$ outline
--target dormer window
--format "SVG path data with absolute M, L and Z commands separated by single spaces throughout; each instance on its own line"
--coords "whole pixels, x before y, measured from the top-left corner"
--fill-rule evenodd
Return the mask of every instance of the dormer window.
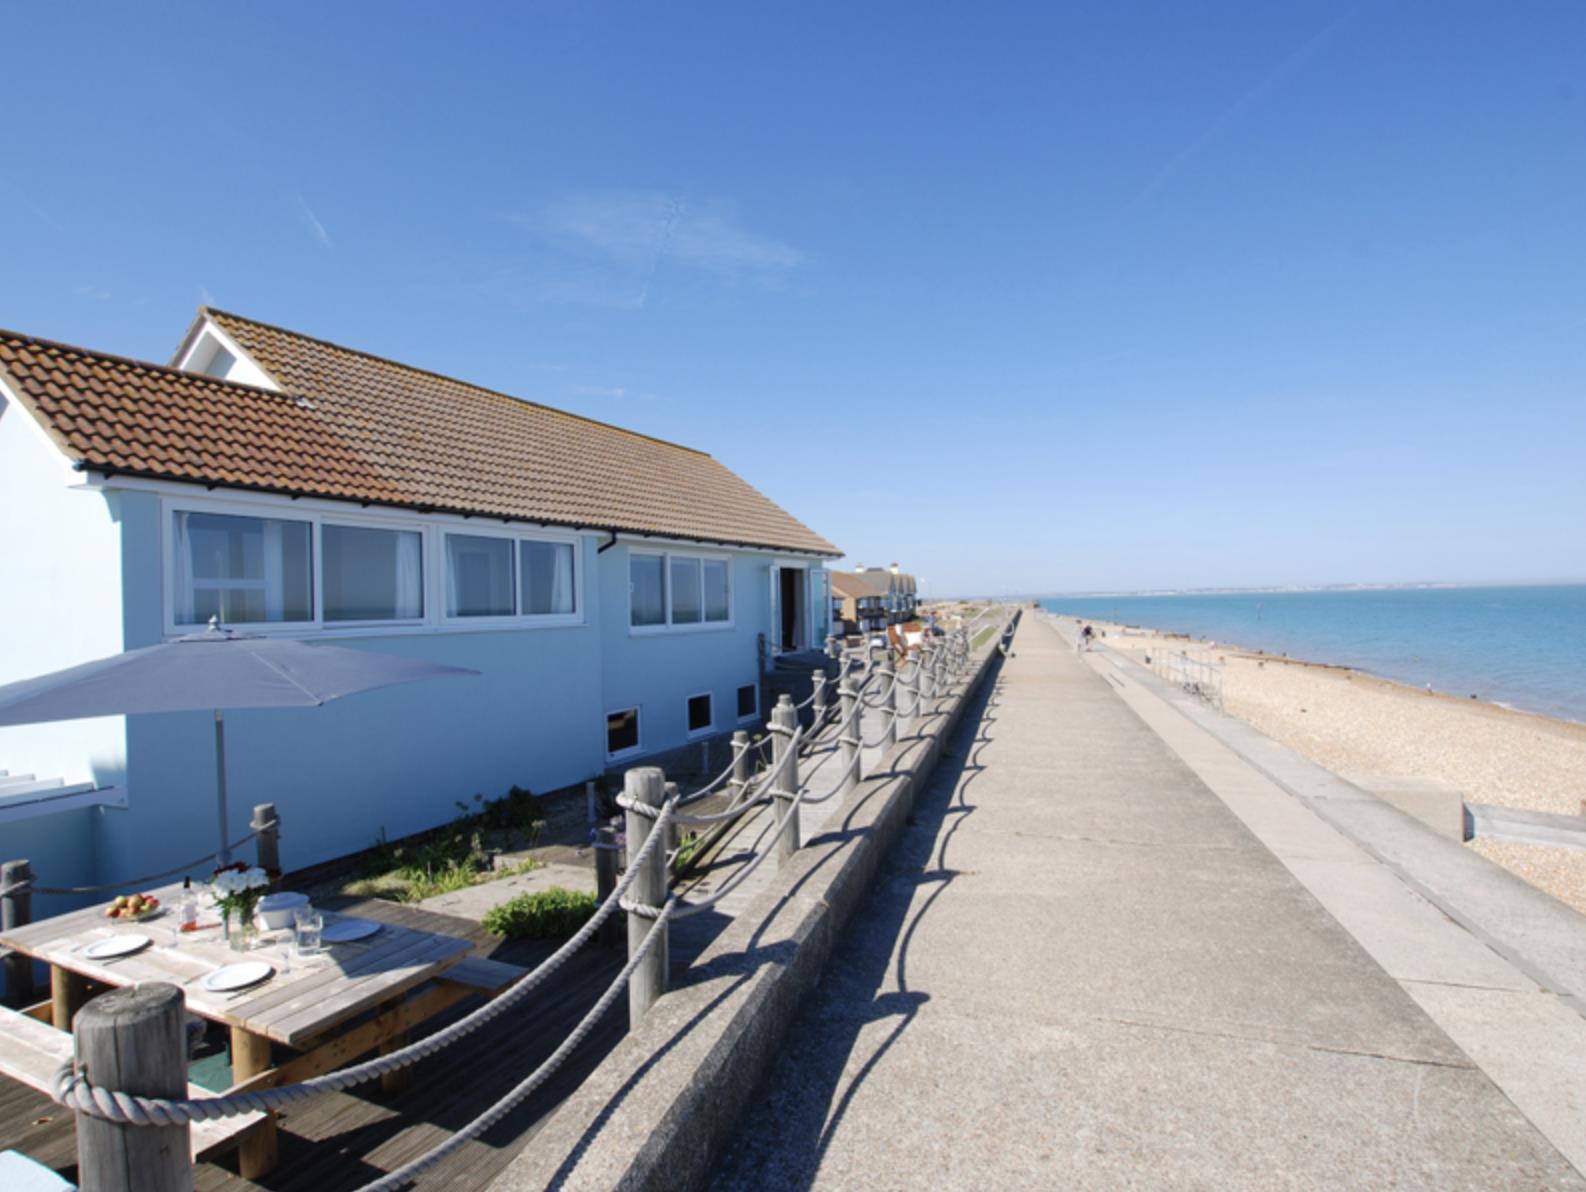
M 206 375 L 220 379 L 226 379 L 229 375 L 236 362 L 236 357 L 219 344 L 215 344 L 214 348 L 207 361 L 199 370 Z

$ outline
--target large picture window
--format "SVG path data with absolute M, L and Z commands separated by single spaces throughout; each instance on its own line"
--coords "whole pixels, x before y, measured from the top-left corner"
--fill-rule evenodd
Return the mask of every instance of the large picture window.
M 321 530 L 323 617 L 326 622 L 417 620 L 423 617 L 422 536 L 420 532 L 325 524 Z
M 217 617 L 222 624 L 279 625 L 291 632 L 378 633 L 450 628 L 547 628 L 580 625 L 584 600 L 582 540 L 575 534 L 541 530 L 452 532 L 452 524 L 382 513 L 342 513 L 305 508 L 297 517 L 257 516 L 245 502 L 215 500 L 168 508 L 165 539 L 166 633 L 180 634 Z
M 630 624 L 637 628 L 673 626 L 687 627 L 731 623 L 731 587 L 729 562 L 723 559 L 674 554 L 635 552 L 630 555 Z
M 630 557 L 631 609 L 631 624 L 636 627 L 665 625 L 667 620 L 664 557 L 657 555 L 635 554 Z
M 576 613 L 574 576 L 575 556 L 573 544 L 558 542 L 520 541 L 519 548 L 521 561 L 523 600 L 522 612 L 526 615 L 570 615 Z
M 175 622 L 180 625 L 202 625 L 214 617 L 224 624 L 312 622 L 313 616 L 312 526 L 310 522 L 195 512 L 178 512 L 173 524 Z
M 507 538 L 449 534 L 446 538 L 447 570 L 447 616 L 458 618 L 492 616 L 496 617 L 513 616 L 516 610 L 516 590 L 513 542 Z

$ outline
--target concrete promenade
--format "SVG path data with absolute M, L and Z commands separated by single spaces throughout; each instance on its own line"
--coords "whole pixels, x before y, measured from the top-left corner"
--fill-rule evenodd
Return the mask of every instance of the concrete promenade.
M 1040 617 L 1026 617 L 982 718 L 967 717 L 952 757 L 944 760 L 866 906 L 854 921 L 711 1185 L 722 1188 L 1273 1188 L 1586 1188 L 1586 1181 L 1524 1112 L 1355 937 L 1208 782 L 1243 782 L 1235 764 L 1205 757 L 1201 777 L 1121 693 L 1120 682 L 1077 654 Z M 1541 1099 L 1568 1117 L 1570 1088 Z M 1270 807 L 1292 841 L 1310 832 Z

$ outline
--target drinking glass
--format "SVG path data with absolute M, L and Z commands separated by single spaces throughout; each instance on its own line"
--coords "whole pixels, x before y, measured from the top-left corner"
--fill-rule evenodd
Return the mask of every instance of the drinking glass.
M 296 951 L 299 956 L 308 956 L 318 954 L 321 949 L 321 934 L 323 926 L 323 916 L 311 906 L 297 909 L 294 913 L 294 924 Z

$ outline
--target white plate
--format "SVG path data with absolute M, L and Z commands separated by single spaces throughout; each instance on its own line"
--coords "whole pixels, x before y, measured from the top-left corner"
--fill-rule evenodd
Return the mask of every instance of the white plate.
M 121 957 L 138 951 L 148 946 L 152 942 L 149 936 L 136 933 L 113 936 L 86 946 L 81 950 L 81 954 L 90 959 L 107 959 Z
M 378 932 L 383 924 L 375 921 L 353 918 L 348 918 L 325 924 L 321 934 L 321 942 L 326 944 L 350 942 L 366 938 Z
M 268 978 L 275 971 L 271 965 L 262 961 L 248 961 L 225 966 L 209 974 L 201 980 L 200 985 L 206 990 L 213 992 L 226 992 L 245 988 Z

